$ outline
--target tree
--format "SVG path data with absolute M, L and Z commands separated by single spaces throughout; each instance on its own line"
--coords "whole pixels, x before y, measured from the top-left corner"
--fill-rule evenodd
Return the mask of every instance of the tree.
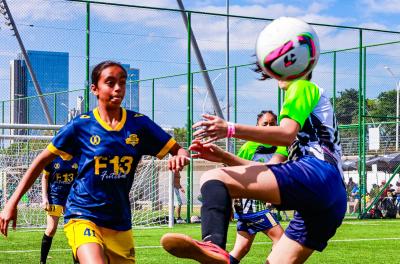
M 397 94 L 396 90 L 389 90 L 387 91 L 381 92 L 375 100 L 373 106 L 370 108 L 368 108 L 368 114 L 374 122 L 393 122 L 396 120 L 392 117 L 396 116 L 396 106 Z M 386 124 L 381 127 L 381 134 L 390 137 L 395 136 L 396 132 L 395 133 L 396 128 L 395 124 Z
M 180 127 L 182 128 L 177 127 L 175 128 L 173 128 L 174 136 L 175 140 L 180 144 L 184 146 L 186 145 L 187 137 L 187 131 L 186 127 Z
M 385 118 L 386 117 L 391 117 L 396 116 L 396 103 L 397 97 L 396 90 L 391 90 L 380 93 L 374 103 L 373 107 L 371 107 L 371 109 L 368 108 L 369 115 L 374 116 L 378 116 L 373 120 L 378 121 L 394 121 L 393 119 Z
M 350 89 L 346 89 L 343 91 L 339 92 L 339 97 L 336 98 L 336 104 L 335 111 L 337 119 L 339 125 L 348 124 L 352 124 L 357 123 L 358 113 L 358 92 L 356 89 L 352 88 Z

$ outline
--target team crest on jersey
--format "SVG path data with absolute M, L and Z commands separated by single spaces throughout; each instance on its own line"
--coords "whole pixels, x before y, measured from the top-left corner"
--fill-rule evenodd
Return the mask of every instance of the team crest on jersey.
M 55 163 L 54 165 L 54 169 L 59 169 L 60 168 L 60 164 L 59 163 Z
M 90 118 L 90 116 L 88 115 L 81 115 L 80 118 L 85 119 Z
M 101 140 L 100 136 L 96 135 L 94 135 L 90 137 L 90 143 L 93 145 L 99 145 L 101 141 Z
M 76 163 L 75 162 L 72 166 L 73 169 L 77 169 L 78 168 L 78 164 Z
M 139 143 L 139 139 L 137 135 L 135 134 L 130 134 L 128 138 L 127 137 L 125 141 L 127 145 L 128 144 L 131 144 L 133 146 L 137 145 Z

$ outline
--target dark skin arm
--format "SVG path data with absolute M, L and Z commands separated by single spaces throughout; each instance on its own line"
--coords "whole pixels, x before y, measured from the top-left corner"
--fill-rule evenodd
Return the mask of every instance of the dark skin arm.
M 174 173 L 177 172 L 181 171 L 184 167 L 185 166 L 189 164 L 190 160 L 190 156 L 188 151 L 184 149 L 177 143 L 176 142 L 172 148 L 171 148 L 169 152 L 172 156 L 168 161 L 168 169 L 174 172 Z
M 15 191 L 8 201 L 0 214 L 0 231 L 3 235 L 7 236 L 8 232 L 8 226 L 10 221 L 14 221 L 13 222 L 12 226 L 15 230 L 17 221 L 17 207 L 18 203 L 23 195 L 27 192 L 41 173 L 46 165 L 50 163 L 58 155 L 52 154 L 49 150 L 45 149 L 36 157 L 22 178 Z

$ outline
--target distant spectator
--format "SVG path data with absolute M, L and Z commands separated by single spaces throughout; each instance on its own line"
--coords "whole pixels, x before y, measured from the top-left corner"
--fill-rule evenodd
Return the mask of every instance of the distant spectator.
M 395 186 L 396 184 L 395 191 L 397 196 L 399 196 L 400 194 L 400 179 L 396 182 Z
M 346 186 L 346 190 L 348 198 L 352 198 L 349 200 L 354 200 L 352 199 L 353 197 L 351 195 L 353 189 L 356 184 L 353 180 L 352 177 L 350 177 L 348 182 Z
M 365 202 L 366 202 L 366 206 L 369 206 L 371 202 L 371 197 L 369 193 L 366 193 L 366 197 Z
M 388 192 L 390 192 L 390 188 L 391 188 L 389 184 L 382 193 L 380 197 L 382 199 L 383 199 L 388 196 Z M 381 183 L 379 190 L 380 188 L 380 190 L 383 189 L 386 184 L 386 180 L 382 180 Z
M 378 195 L 379 191 L 379 187 L 378 184 L 373 184 L 371 189 L 369 193 L 371 198 L 373 199 L 374 198 Z
M 184 195 L 185 191 L 180 182 L 181 177 L 179 172 L 175 172 L 174 175 L 174 189 L 177 205 L 176 209 L 177 217 L 177 222 L 178 224 L 185 223 L 185 222 L 181 217 L 181 210 L 183 203 L 181 195 L 181 191 Z
M 351 191 L 351 197 L 353 197 L 354 201 L 354 208 L 352 213 L 354 214 L 354 213 L 358 212 L 358 208 L 360 199 L 359 188 L 357 184 L 354 184 L 354 186 L 352 190 Z

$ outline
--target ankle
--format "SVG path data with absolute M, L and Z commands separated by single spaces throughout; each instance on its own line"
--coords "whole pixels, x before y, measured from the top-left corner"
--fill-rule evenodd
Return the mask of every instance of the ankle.
M 236 259 L 236 258 L 229 254 L 230 262 L 230 264 L 239 264 L 240 262 L 241 261 Z

